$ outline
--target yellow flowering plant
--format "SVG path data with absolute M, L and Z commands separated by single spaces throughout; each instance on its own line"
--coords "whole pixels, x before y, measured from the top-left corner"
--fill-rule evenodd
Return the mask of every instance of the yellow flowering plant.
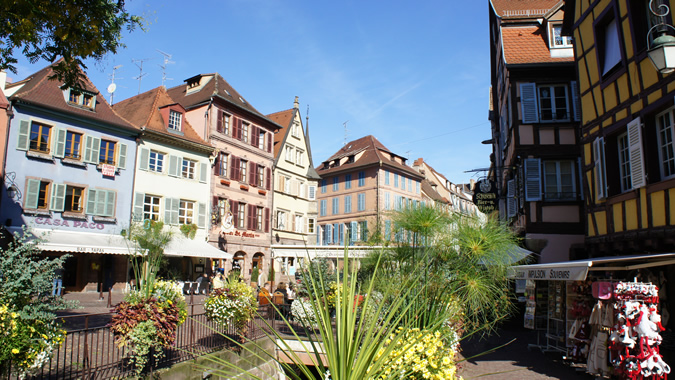
M 242 282 L 235 278 L 229 277 L 224 287 L 214 290 L 204 302 L 204 308 L 207 318 L 215 322 L 221 326 L 226 328 L 231 323 L 242 336 L 245 331 L 246 323 L 253 319 L 258 306 L 255 294 L 252 287 Z

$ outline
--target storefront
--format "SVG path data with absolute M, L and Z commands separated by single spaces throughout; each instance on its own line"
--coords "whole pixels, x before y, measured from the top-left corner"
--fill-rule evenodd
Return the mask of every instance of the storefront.
M 656 379 L 670 372 L 670 368 L 666 363 L 672 362 L 675 340 L 667 327 L 672 308 L 668 303 L 668 293 L 672 285 L 667 280 L 675 270 L 675 253 L 609 257 L 565 262 L 516 266 L 512 268 L 509 277 L 517 280 L 517 292 L 523 292 L 527 301 L 524 317 L 524 326 L 533 329 L 537 335 L 537 346 L 543 350 L 559 352 L 568 360 L 586 365 L 586 370 L 592 374 L 608 376 L 611 372 L 620 378 L 631 378 L 638 375 Z
M 227 260 L 232 260 L 233 255 L 217 248 L 204 241 L 200 241 L 179 236 L 175 236 L 170 242 L 164 250 L 164 254 L 169 257 L 171 270 L 176 271 L 170 276 L 182 281 L 195 281 L 198 277 L 204 273 L 211 274 L 212 262 L 224 262 Z

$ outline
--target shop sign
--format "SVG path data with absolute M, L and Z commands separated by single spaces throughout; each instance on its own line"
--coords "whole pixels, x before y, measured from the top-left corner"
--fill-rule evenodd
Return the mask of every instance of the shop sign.
M 102 164 L 101 167 L 102 174 L 103 176 L 114 177 L 115 175 L 115 166 L 107 164 Z
M 586 279 L 588 268 L 587 266 L 573 267 L 545 268 L 546 269 L 536 268 L 528 269 L 526 265 L 525 267 L 510 268 L 509 278 L 519 279 L 536 280 L 565 281 L 582 281 Z
M 260 237 L 260 235 L 249 232 L 243 231 L 245 232 L 237 231 L 232 231 L 234 232 L 224 233 L 224 235 L 241 237 L 248 238 L 256 238 Z
M 498 210 L 498 196 L 495 182 L 486 179 L 479 181 L 474 190 L 473 202 L 478 208 L 482 213 L 489 214 Z
M 59 219 L 46 218 L 42 217 L 37 217 L 34 221 L 35 224 L 40 225 L 45 225 L 66 227 L 70 227 L 88 229 L 97 230 L 101 230 L 105 229 L 105 225 L 100 223 L 96 223 L 84 221 L 71 221 Z

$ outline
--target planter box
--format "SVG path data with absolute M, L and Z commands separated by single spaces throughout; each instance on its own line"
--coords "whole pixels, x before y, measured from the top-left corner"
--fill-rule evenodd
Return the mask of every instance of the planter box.
M 230 186 L 230 181 L 224 180 L 221 179 L 220 182 L 221 184 L 226 186 Z
M 240 189 L 243 190 L 244 190 L 248 191 L 249 187 L 248 185 L 240 185 Z
M 261 189 L 260 190 L 259 188 L 258 193 L 262 195 L 266 195 L 266 191 Z

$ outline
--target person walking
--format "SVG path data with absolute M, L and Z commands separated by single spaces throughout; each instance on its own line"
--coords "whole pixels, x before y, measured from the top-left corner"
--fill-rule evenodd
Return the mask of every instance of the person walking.
M 52 296 L 61 296 L 62 294 L 62 279 L 64 272 L 63 268 L 62 267 L 58 267 L 54 272 L 55 278 L 54 276 L 53 283 Z

